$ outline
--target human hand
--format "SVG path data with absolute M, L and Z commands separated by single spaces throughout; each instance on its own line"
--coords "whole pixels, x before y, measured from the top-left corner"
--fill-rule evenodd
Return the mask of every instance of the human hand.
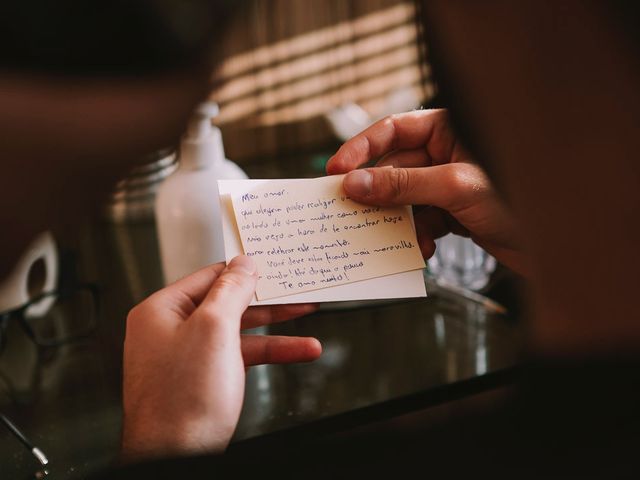
M 525 260 L 518 238 L 515 222 L 506 206 L 498 196 L 486 175 L 457 141 L 445 110 L 422 110 L 386 117 L 344 143 L 327 164 L 327 174 L 347 173 L 343 185 L 350 198 L 361 203 L 386 206 L 413 204 L 429 206 L 415 212 L 415 220 L 421 251 L 425 258 L 432 256 L 435 250 L 434 240 L 449 233 L 467 236 L 505 265 L 521 273 L 526 271 Z M 350 172 L 363 164 L 381 157 L 376 166 L 393 168 L 367 168 Z
M 220 452 L 226 448 L 238 421 L 244 396 L 245 368 L 255 364 L 311 361 L 320 356 L 321 346 L 315 338 L 248 335 L 240 335 L 240 329 L 252 328 L 289 319 L 314 311 L 317 307 L 306 304 L 247 308 L 254 293 L 257 277 L 255 265 L 249 257 L 241 256 L 232 260 L 226 268 L 221 264 L 211 265 L 160 290 L 132 309 L 128 316 L 124 352 L 123 402 L 124 406 L 123 455 L 128 459 L 162 455 L 176 455 L 199 451 Z

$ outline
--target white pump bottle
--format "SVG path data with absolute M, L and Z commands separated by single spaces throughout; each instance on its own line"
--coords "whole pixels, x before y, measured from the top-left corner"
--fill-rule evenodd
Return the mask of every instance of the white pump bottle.
M 220 130 L 212 125 L 211 118 L 218 114 L 218 107 L 215 103 L 207 102 L 198 106 L 182 139 L 179 155 L 179 168 L 160 185 L 156 196 L 155 212 L 165 285 L 191 273 L 204 266 L 225 260 L 217 179 L 240 179 L 248 177 L 237 165 L 226 159 Z

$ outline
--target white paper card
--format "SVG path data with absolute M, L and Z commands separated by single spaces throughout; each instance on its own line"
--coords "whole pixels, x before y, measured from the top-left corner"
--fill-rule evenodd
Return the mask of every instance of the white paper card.
M 307 303 L 364 300 L 422 297 L 426 296 L 422 268 L 414 270 L 376 277 L 358 281 L 271 298 L 259 301 L 255 297 L 252 305 L 294 303 Z M 309 189 L 334 182 L 324 177 L 319 179 L 273 180 L 222 180 L 218 181 L 220 196 L 226 261 L 230 261 L 234 257 L 243 253 L 243 248 L 236 221 L 232 197 L 238 199 L 249 190 L 260 190 L 269 185 L 287 185 L 300 187 L 300 182 L 310 182 Z M 408 210 L 411 229 L 414 230 L 413 219 Z M 421 267 L 424 263 L 414 261 L 412 265 Z

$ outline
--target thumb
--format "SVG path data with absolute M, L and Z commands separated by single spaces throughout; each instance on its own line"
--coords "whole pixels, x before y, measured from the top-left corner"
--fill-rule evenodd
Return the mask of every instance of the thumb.
M 442 165 L 417 168 L 371 168 L 352 171 L 345 176 L 342 187 L 352 200 L 363 203 L 384 206 L 407 205 L 432 205 L 451 212 L 459 211 L 478 201 L 488 188 L 488 181 L 480 168 L 473 164 L 459 162 Z
M 257 280 L 257 273 L 255 264 L 250 257 L 242 255 L 234 258 L 221 273 L 215 281 L 204 299 L 194 313 L 196 317 L 212 323 L 233 335 L 239 335 L 241 316 L 247 308 L 253 297 Z

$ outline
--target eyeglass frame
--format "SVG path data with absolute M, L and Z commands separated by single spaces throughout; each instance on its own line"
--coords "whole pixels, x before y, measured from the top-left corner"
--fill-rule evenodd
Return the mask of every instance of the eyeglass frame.
M 97 319 L 100 311 L 99 292 L 99 288 L 95 283 L 79 283 L 70 288 L 62 288 L 47 292 L 43 292 L 29 300 L 28 302 L 18 307 L 0 313 L 0 354 L 5 349 L 6 339 L 4 333 L 11 318 L 16 317 L 26 335 L 40 348 L 53 348 L 85 338 L 92 334 L 97 326 Z M 24 313 L 31 307 L 48 297 L 59 297 L 71 295 L 82 290 L 87 290 L 91 295 L 92 305 L 93 309 L 91 321 L 85 331 L 81 333 L 70 335 L 50 341 L 44 341 L 37 336 Z

